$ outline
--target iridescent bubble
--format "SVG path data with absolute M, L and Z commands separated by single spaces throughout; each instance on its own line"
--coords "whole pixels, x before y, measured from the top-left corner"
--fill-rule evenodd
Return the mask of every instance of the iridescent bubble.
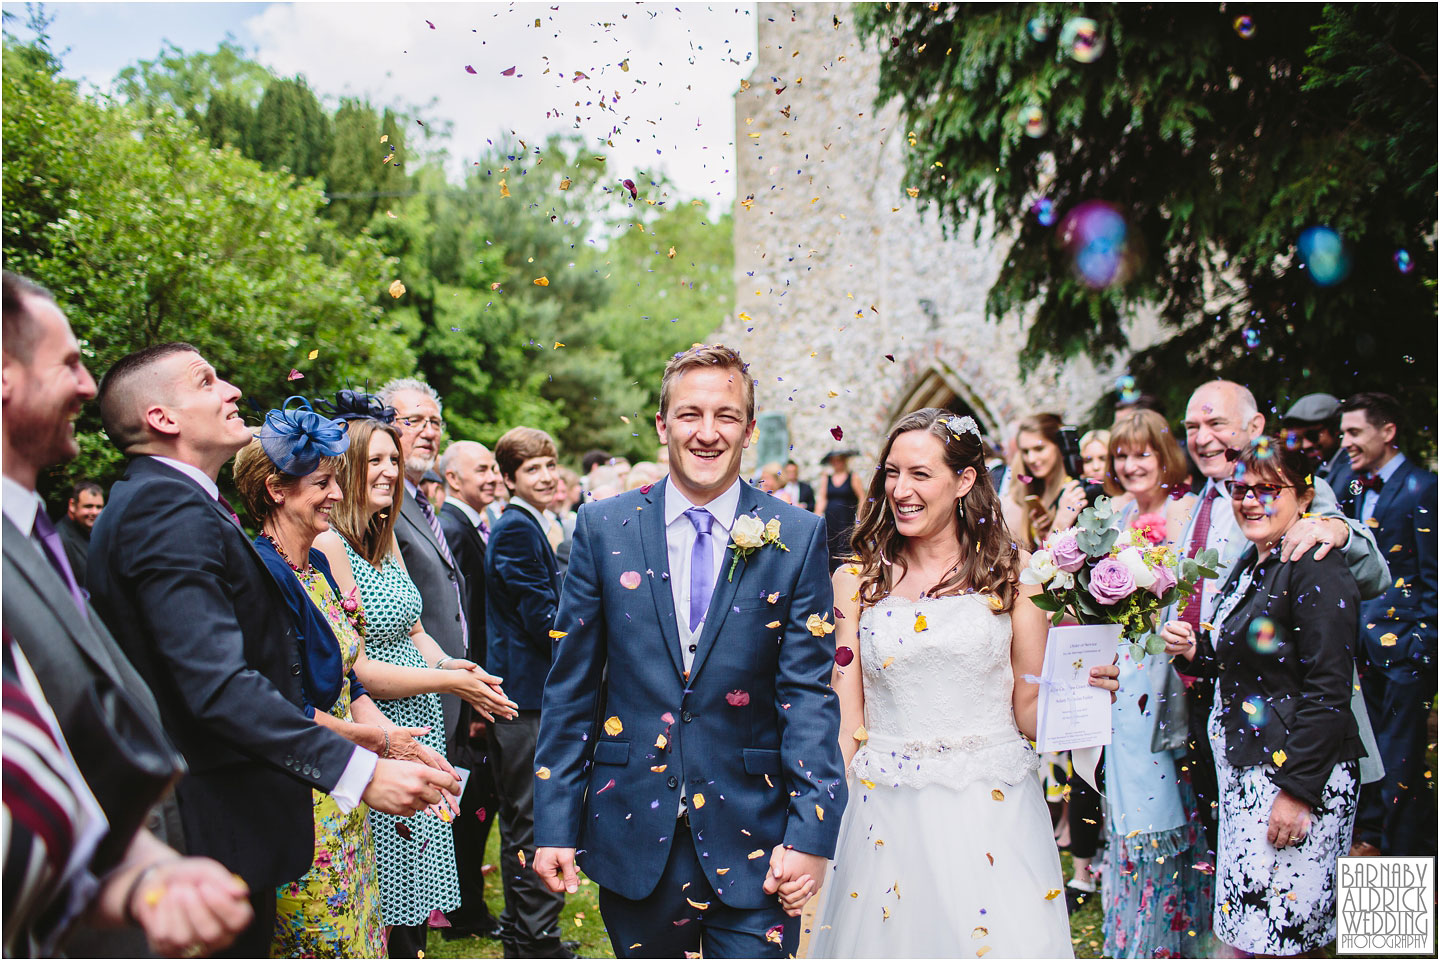
M 1364 488 L 1364 484 L 1357 478 L 1351 481 L 1349 485 L 1349 490 L 1352 495 L 1359 495 Z
M 1233 480 L 1237 482 L 1242 482 L 1244 478 L 1246 470 L 1245 464 L 1237 462 L 1234 467 L 1233 476 Z
M 1350 271 L 1350 256 L 1340 235 L 1333 229 L 1326 227 L 1313 227 L 1301 232 L 1297 246 L 1314 283 L 1322 287 L 1332 286 L 1344 280 Z
M 1018 119 L 1026 136 L 1037 138 L 1043 136 L 1048 130 L 1048 121 L 1044 109 L 1037 104 L 1029 104 L 1019 112 Z
M 1275 624 L 1271 619 L 1262 616 L 1252 619 L 1247 632 L 1247 642 L 1255 652 L 1264 655 L 1268 655 L 1276 653 L 1280 647 Z
M 1103 54 L 1105 47 L 1105 40 L 1098 24 L 1095 20 L 1083 17 L 1074 17 L 1067 21 L 1062 28 L 1059 39 L 1059 45 L 1067 50 L 1072 58 L 1081 63 L 1092 63 Z
M 1402 248 L 1396 251 L 1393 258 L 1396 268 L 1401 274 L 1409 274 L 1414 268 L 1413 260 L 1407 249 Z
M 1032 39 L 1037 42 L 1042 43 L 1049 39 L 1051 28 L 1050 23 L 1042 18 L 1036 17 L 1029 20 L 1026 25 L 1027 32 Z
M 1257 694 L 1247 698 L 1241 703 L 1242 710 L 1246 716 L 1246 720 L 1251 726 L 1258 727 L 1263 726 L 1267 720 L 1267 705 L 1263 696 Z
M 1031 208 L 1040 224 L 1047 227 L 1053 226 L 1056 220 L 1056 214 L 1053 202 L 1048 198 L 1041 198 L 1033 204 Z
M 1242 39 L 1248 39 L 1254 35 L 1255 31 L 1255 24 L 1253 18 L 1247 15 L 1243 15 L 1236 18 L 1233 23 L 1234 30 Z
M 1258 347 L 1260 343 L 1260 336 L 1259 331 L 1252 328 L 1246 328 L 1243 332 L 1243 336 L 1244 342 L 1247 348 L 1253 349 Z
M 1067 248 L 1076 276 L 1088 286 L 1098 289 L 1125 282 L 1133 272 L 1138 255 L 1136 245 L 1131 242 L 1127 222 L 1118 209 L 1102 201 L 1086 201 L 1070 211 L 1061 223 L 1058 241 Z
M 1269 436 L 1261 436 L 1254 441 L 1257 459 L 1264 460 L 1268 459 L 1274 454 Z

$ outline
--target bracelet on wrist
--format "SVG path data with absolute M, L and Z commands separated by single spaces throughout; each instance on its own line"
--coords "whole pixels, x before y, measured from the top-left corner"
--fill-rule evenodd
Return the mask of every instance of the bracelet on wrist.
M 444 656 L 436 661 L 432 668 L 437 669 L 442 669 L 445 664 L 449 662 L 452 658 L 448 656 Z
M 123 903 L 123 912 L 126 922 L 132 926 L 139 925 L 133 907 L 133 902 L 144 882 L 155 869 L 175 858 L 161 858 L 151 863 L 139 871 L 127 889 Z
M 388 729 L 380 728 L 383 738 L 383 742 L 379 756 L 382 758 L 390 758 L 390 737 Z

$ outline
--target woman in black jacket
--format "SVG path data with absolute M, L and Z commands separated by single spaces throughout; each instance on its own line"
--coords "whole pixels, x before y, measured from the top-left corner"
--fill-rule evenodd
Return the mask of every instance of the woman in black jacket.
M 1251 954 L 1292 955 L 1315 949 L 1335 939 L 1336 859 L 1349 851 L 1360 786 L 1356 761 L 1364 753 L 1350 706 L 1353 665 L 1359 625 L 1359 590 L 1339 552 L 1281 563 L 1280 540 L 1307 508 L 1313 496 L 1312 472 L 1301 451 L 1279 438 L 1260 437 L 1240 453 L 1229 488 L 1238 528 L 1252 544 L 1236 563 L 1219 598 L 1214 625 L 1203 625 L 1199 637 L 1184 621 L 1172 621 L 1163 628 L 1167 652 L 1189 663 L 1184 672 L 1219 677 L 1208 728 L 1216 762 L 1220 802 L 1214 928 L 1220 940 Z

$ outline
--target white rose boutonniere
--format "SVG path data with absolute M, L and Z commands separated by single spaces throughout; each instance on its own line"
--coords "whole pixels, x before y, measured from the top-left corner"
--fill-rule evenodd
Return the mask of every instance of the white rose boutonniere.
M 754 515 L 738 515 L 732 527 L 730 546 L 733 550 L 732 561 L 727 577 L 727 581 L 732 581 L 737 564 L 759 548 L 769 545 L 778 547 L 788 552 L 789 548 L 780 541 L 780 522 L 778 518 L 773 518 L 766 524 Z

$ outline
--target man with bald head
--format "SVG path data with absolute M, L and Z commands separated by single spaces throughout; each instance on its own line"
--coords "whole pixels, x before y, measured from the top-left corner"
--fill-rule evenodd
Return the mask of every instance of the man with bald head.
M 94 528 L 87 576 L 95 606 L 153 692 L 168 730 L 191 768 L 175 790 L 189 852 L 211 856 L 247 881 L 256 918 L 231 948 L 236 957 L 267 957 L 273 933 L 277 886 L 296 880 L 309 870 L 314 854 L 313 789 L 329 794 L 346 813 L 363 801 L 378 810 L 406 816 L 442 799 L 440 789 L 459 790 L 452 775 L 409 761 L 382 759 L 319 724 L 305 713 L 298 642 L 284 596 L 216 485 L 220 469 L 253 438 L 236 405 L 241 395 L 188 343 L 164 343 L 130 354 L 111 367 L 100 384 L 99 399 L 104 430 L 130 461 Z
M 471 638 L 484 639 L 486 602 L 484 568 L 489 529 L 484 512 L 495 499 L 500 479 L 494 455 L 482 443 L 456 440 L 446 448 L 435 469 L 445 480 L 446 497 L 437 517 L 466 585 L 466 612 Z M 455 830 L 457 863 L 462 899 L 461 907 L 447 915 L 453 927 L 442 932 L 452 938 L 464 932 L 493 937 L 499 925 L 484 903 L 483 855 L 499 804 L 498 790 L 489 756 L 486 723 L 462 704 L 461 728 L 467 733 L 460 743 L 461 759 L 454 762 L 470 769 Z M 484 666 L 486 647 L 484 643 L 471 644 L 472 660 Z
M 1234 474 L 1234 455 L 1264 433 L 1266 420 L 1249 388 L 1231 381 L 1215 380 L 1198 386 L 1187 403 L 1184 424 L 1188 450 L 1206 480 L 1189 523 L 1178 543 L 1188 557 L 1210 547 L 1218 551 L 1222 567 L 1219 578 L 1204 580 L 1194 598 L 1178 604 L 1175 614 L 1199 632 L 1201 624 L 1213 624 L 1218 592 L 1249 542 L 1239 529 L 1225 486 Z M 1364 597 L 1374 597 L 1386 588 L 1389 574 L 1384 559 L 1366 525 L 1342 515 L 1334 493 L 1321 477 L 1315 477 L 1310 516 L 1296 523 L 1282 541 L 1281 558 L 1287 562 L 1305 556 L 1313 547 L 1317 560 L 1333 549 L 1341 550 Z M 1213 680 L 1184 678 L 1189 738 L 1186 767 L 1199 798 L 1200 815 L 1212 848 L 1215 844 L 1216 792 L 1214 763 L 1205 729 L 1213 695 Z M 1162 697 L 1156 720 L 1174 733 L 1184 729 L 1175 700 Z M 1356 716 L 1368 735 L 1363 708 Z

